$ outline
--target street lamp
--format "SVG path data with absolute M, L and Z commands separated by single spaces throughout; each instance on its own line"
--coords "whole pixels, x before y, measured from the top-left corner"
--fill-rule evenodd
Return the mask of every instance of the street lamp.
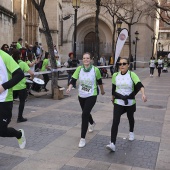
M 159 52 L 160 52 L 161 42 L 158 43 L 159 48 Z
M 137 45 L 137 41 L 139 40 L 138 35 L 139 37 L 139 32 L 137 30 L 135 33 L 135 56 L 134 61 L 135 59 L 134 64 L 134 70 L 136 70 L 136 59 Z
M 152 58 L 154 54 L 154 46 L 156 38 L 155 36 L 152 37 L 153 43 L 152 54 Z
M 74 20 L 74 49 L 73 54 L 74 52 L 74 58 L 76 58 L 76 43 L 77 29 L 77 13 L 78 9 L 80 6 L 80 0 L 72 0 L 72 5 L 75 11 Z
M 116 22 L 118 34 L 119 36 L 121 29 L 122 21 L 118 18 Z

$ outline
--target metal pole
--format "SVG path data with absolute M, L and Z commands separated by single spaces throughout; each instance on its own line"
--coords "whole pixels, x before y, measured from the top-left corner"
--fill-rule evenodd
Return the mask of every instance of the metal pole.
M 74 53 L 73 51 L 74 55 L 74 58 L 76 58 L 76 43 L 77 29 L 77 13 L 78 9 L 76 7 L 75 9 L 74 22 L 74 27 L 75 25 L 74 30 Z
M 152 52 L 152 56 L 153 58 L 154 50 L 154 41 L 153 39 L 153 45 Z
M 134 70 L 136 70 L 136 58 L 137 46 L 137 39 L 136 37 L 135 48 L 135 56 L 134 61 L 135 59 L 134 64 Z

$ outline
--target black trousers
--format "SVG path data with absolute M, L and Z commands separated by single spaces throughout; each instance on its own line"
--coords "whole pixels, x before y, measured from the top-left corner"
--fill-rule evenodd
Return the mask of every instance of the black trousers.
M 127 112 L 127 116 L 129 121 L 129 131 L 132 132 L 134 131 L 134 124 L 135 122 L 134 117 L 134 113 L 136 110 L 136 104 L 135 104 L 131 106 L 123 106 L 116 104 L 114 104 L 113 119 L 113 121 L 111 131 L 111 142 L 115 144 L 116 142 L 117 135 L 118 131 L 118 127 L 120 122 L 121 115 L 125 113 L 126 112 Z
M 44 81 L 45 85 L 44 83 L 44 87 L 45 89 L 48 82 L 49 82 L 49 78 L 48 74 L 43 74 Z
M 15 138 L 20 139 L 22 135 L 22 133 L 21 132 L 14 129 L 15 128 L 8 127 L 9 122 L 10 123 L 12 117 L 12 113 L 13 103 L 12 101 L 10 102 L 0 102 L 0 136 L 3 137 L 17 137 Z
M 27 92 L 26 87 L 25 89 L 19 90 L 15 90 L 13 91 L 13 95 L 14 99 L 18 97 L 19 97 L 19 104 L 18 115 L 18 119 L 22 118 L 23 112 L 25 105 L 25 101 L 27 97 Z
M 88 123 L 93 124 L 94 122 L 91 114 L 90 113 L 96 102 L 97 96 L 89 96 L 91 97 L 84 98 L 78 97 L 79 101 L 82 111 L 82 118 L 81 133 L 81 138 L 85 138 L 87 131 L 88 127 Z
M 161 72 L 162 68 L 163 67 L 158 67 L 158 76 L 160 77 Z
M 150 67 L 150 74 L 153 75 L 154 73 L 154 67 Z
M 111 65 L 110 70 L 111 75 L 113 75 L 114 70 L 113 69 L 113 65 L 112 67 Z

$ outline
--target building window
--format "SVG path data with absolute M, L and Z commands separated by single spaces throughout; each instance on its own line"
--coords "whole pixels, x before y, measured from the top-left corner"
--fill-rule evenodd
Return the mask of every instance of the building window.
M 170 39 L 170 33 L 167 33 L 167 39 Z

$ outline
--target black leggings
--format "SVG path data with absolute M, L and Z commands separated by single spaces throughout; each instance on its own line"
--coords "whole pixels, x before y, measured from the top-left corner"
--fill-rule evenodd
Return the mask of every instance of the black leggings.
M 150 67 L 150 74 L 153 75 L 154 73 L 154 67 Z
M 0 136 L 3 137 L 17 137 L 15 138 L 20 139 L 22 135 L 22 133 L 21 132 L 14 129 L 15 128 L 7 127 L 11 120 L 12 116 L 12 111 L 13 103 L 12 101 L 10 102 L 0 102 Z
M 129 131 L 132 132 L 134 131 L 134 124 L 135 122 L 134 117 L 134 113 L 136 110 L 136 104 L 135 104 L 131 106 L 123 106 L 116 104 L 114 104 L 113 119 L 113 121 L 111 131 L 111 142 L 115 144 L 116 143 L 116 139 L 118 131 L 118 127 L 120 122 L 120 119 L 121 115 L 125 113 L 126 112 L 127 112 L 127 116 L 129 121 Z
M 15 98 L 19 97 L 19 98 L 20 104 L 19 102 L 18 116 L 19 119 L 22 118 L 23 112 L 25 105 L 25 101 L 27 97 L 27 92 L 26 87 L 25 89 L 19 90 L 14 90 L 13 93 L 13 97 Z
M 158 67 L 158 76 L 160 77 L 161 72 L 162 68 L 163 67 Z
M 89 96 L 91 97 L 84 98 L 78 97 L 79 101 L 82 111 L 82 118 L 81 133 L 81 138 L 85 138 L 87 131 L 88 127 L 88 123 L 93 124 L 94 122 L 91 114 L 90 113 L 96 102 L 97 96 Z

